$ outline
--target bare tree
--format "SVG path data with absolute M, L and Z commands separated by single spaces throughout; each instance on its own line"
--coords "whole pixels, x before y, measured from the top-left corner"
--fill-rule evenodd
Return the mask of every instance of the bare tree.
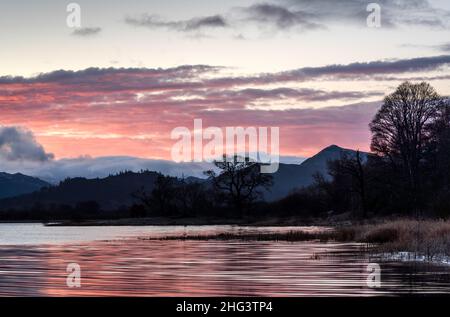
M 395 92 L 385 98 L 382 106 L 370 125 L 372 136 L 371 150 L 381 156 L 388 158 L 394 169 L 399 170 L 406 179 L 411 191 L 412 197 L 415 200 L 419 191 L 420 179 L 420 165 L 429 136 L 427 126 L 435 120 L 443 100 L 429 84 L 424 82 L 417 84 L 406 82 L 399 86 Z
M 339 160 L 329 162 L 328 166 L 329 172 L 335 182 L 341 177 L 348 178 L 350 183 L 346 185 L 346 190 L 351 190 L 352 196 L 356 195 L 357 200 L 356 207 L 361 214 L 362 217 L 366 217 L 367 213 L 367 201 L 366 186 L 367 178 L 365 169 L 364 160 L 359 150 L 358 150 L 355 155 L 344 153 Z
M 198 214 L 203 213 L 209 209 L 211 209 L 211 203 L 208 197 L 209 192 L 204 183 L 201 183 L 196 181 L 190 182 L 183 178 L 180 180 L 178 185 L 176 189 L 176 203 L 183 216 L 194 215 Z
M 236 156 L 229 158 L 224 156 L 222 161 L 214 161 L 215 166 L 221 170 L 218 176 L 215 171 L 210 170 L 205 173 L 212 181 L 213 186 L 216 191 L 223 195 L 225 199 L 241 213 L 255 201 L 262 196 L 263 189 L 269 190 L 272 185 L 272 176 L 269 174 L 262 174 L 260 171 L 260 164 L 249 160 L 249 158 L 244 158 Z
M 428 195 L 433 198 L 432 207 L 439 215 L 450 216 L 450 202 L 448 198 L 450 197 L 450 98 L 446 102 L 440 110 L 439 115 L 434 124 L 430 126 L 431 142 L 429 143 L 426 157 L 427 171 L 427 178 L 429 189 Z
M 143 205 L 147 207 L 151 211 L 155 211 L 161 214 L 165 215 L 169 215 L 173 211 L 174 207 L 174 203 L 176 196 L 177 184 L 178 180 L 174 177 L 166 176 L 159 174 L 155 180 L 154 187 L 150 194 L 143 188 L 136 192 L 132 194 L 133 197 L 140 200 Z

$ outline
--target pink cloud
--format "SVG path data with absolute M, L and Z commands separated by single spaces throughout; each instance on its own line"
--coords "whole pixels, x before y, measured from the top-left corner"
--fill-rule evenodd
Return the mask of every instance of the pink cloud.
M 220 77 L 220 68 L 205 66 L 185 66 L 169 69 L 89 69 L 77 72 L 61 71 L 40 75 L 34 78 L 12 77 L 0 77 L 0 108 L 3 125 L 21 125 L 33 130 L 39 142 L 58 157 L 69 157 L 87 154 L 94 156 L 115 155 L 127 155 L 170 159 L 170 149 L 173 142 L 170 138 L 171 129 L 181 126 L 192 128 L 193 118 L 202 118 L 205 126 L 280 126 L 280 148 L 283 155 L 307 156 L 332 143 L 347 147 L 368 150 L 369 138 L 368 124 L 381 102 L 362 102 L 368 98 L 381 100 L 383 93 L 375 91 L 339 91 L 285 86 L 285 81 L 303 81 L 309 78 L 340 76 L 355 76 L 388 75 L 387 67 L 392 63 L 392 74 L 423 70 L 441 66 L 449 61 L 445 56 L 391 62 L 358 63 L 347 65 L 338 65 L 247 77 Z M 302 104 L 304 109 L 292 109 L 284 110 L 271 106 L 264 110 L 261 104 L 272 105 L 281 101 L 291 104 Z M 349 105 L 316 109 L 308 106 L 310 102 L 333 102 Z M 249 107 L 256 104 L 260 105 L 256 108 Z M 256 84 L 249 89 L 249 84 Z

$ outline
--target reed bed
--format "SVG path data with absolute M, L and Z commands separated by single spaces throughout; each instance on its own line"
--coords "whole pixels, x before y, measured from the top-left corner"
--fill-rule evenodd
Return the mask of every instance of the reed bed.
M 274 233 L 224 233 L 204 235 L 191 235 L 173 236 L 154 238 L 141 238 L 145 240 L 194 240 L 198 241 L 215 240 L 227 241 L 230 240 L 253 241 L 282 241 L 297 242 L 301 241 L 340 242 L 354 242 L 366 244 L 374 252 L 386 252 L 390 253 L 399 252 L 407 252 L 426 257 L 428 260 L 432 260 L 436 257 L 450 256 L 450 221 L 426 220 L 400 219 L 376 223 L 339 226 L 331 230 L 316 231 L 312 232 L 300 231 L 294 231 Z

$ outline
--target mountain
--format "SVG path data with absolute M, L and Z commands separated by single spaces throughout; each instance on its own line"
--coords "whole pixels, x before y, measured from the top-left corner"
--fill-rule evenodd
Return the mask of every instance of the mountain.
M 75 158 L 64 158 L 56 160 L 50 160 L 38 164 L 23 162 L 19 163 L 12 161 L 2 161 L 1 167 L 3 171 L 11 173 L 18 171 L 23 173 L 46 181 L 54 185 L 68 178 L 76 178 L 81 177 L 89 179 L 102 178 L 119 173 L 123 171 L 130 171 L 137 172 L 143 170 L 154 171 L 159 172 L 165 175 L 177 177 L 186 177 L 191 176 L 200 178 L 204 177 L 203 171 L 215 168 L 212 163 L 204 162 L 182 162 L 178 163 L 166 160 L 152 159 L 124 156 L 91 157 L 86 156 Z M 300 157 L 290 156 L 280 156 L 281 163 L 301 163 L 304 159 Z
M 344 155 L 355 156 L 357 151 L 342 148 L 336 145 L 331 145 L 310 158 L 309 158 L 299 165 L 285 164 L 280 164 L 279 169 L 273 176 L 273 181 L 274 183 L 271 191 L 264 193 L 265 199 L 271 201 L 283 198 L 296 189 L 308 186 L 313 183 L 315 174 L 320 173 L 326 177 L 328 177 L 327 165 L 329 161 L 340 159 Z M 367 153 L 362 153 L 363 160 L 367 155 Z
M 32 177 L 24 175 L 19 173 L 11 174 L 0 172 L 0 199 L 5 198 L 12 197 L 33 192 L 39 190 L 44 187 L 50 186 L 50 184 L 37 178 Z
M 126 172 L 100 179 L 100 178 L 93 179 L 77 178 L 68 179 L 62 182 L 57 186 L 48 187 L 32 193 L 10 198 L 0 200 L 0 209 L 19 208 L 28 208 L 38 204 L 47 206 L 52 204 L 59 205 L 74 205 L 80 202 L 97 201 L 104 210 L 112 210 L 120 207 L 124 205 L 131 205 L 134 201 L 132 194 L 143 188 L 147 191 L 152 191 L 154 183 L 159 173 L 146 171 L 140 173 Z
M 19 208 L 29 208 L 37 204 L 46 205 L 74 205 L 80 202 L 97 201 L 103 210 L 111 210 L 130 205 L 135 201 L 132 194 L 143 188 L 149 193 L 154 187 L 154 183 L 158 175 L 157 172 L 144 171 L 139 173 L 131 172 L 125 172 L 103 178 L 88 179 L 84 178 L 74 178 L 68 179 L 55 186 L 43 188 L 47 183 L 41 181 L 41 186 L 35 189 L 39 191 L 19 196 L 0 200 L 0 209 Z M 279 169 L 273 176 L 274 184 L 270 191 L 264 193 L 265 200 L 272 201 L 283 198 L 296 189 L 311 185 L 313 181 L 314 174 L 321 173 L 327 176 L 327 162 L 341 158 L 342 154 L 355 155 L 355 151 L 341 148 L 334 145 L 324 149 L 299 165 L 291 164 L 280 164 Z M 206 180 L 193 177 L 187 177 L 186 182 L 202 182 Z

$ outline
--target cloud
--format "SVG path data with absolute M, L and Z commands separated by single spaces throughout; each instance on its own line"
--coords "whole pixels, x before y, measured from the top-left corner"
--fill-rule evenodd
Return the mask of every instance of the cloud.
M 96 35 L 102 31 L 103 30 L 99 27 L 84 27 L 80 28 L 76 28 L 72 33 L 72 35 L 82 37 L 87 37 Z
M 448 43 L 442 44 L 436 47 L 441 51 L 446 52 L 450 52 L 450 42 Z
M 447 70 L 450 63 L 450 55 L 443 55 L 408 59 L 374 61 L 300 68 L 280 72 L 262 73 L 245 76 L 230 76 L 231 69 L 205 65 L 187 65 L 171 68 L 93 68 L 77 71 L 60 70 L 31 77 L 0 77 L 0 108 L 3 124 L 26 126 L 34 132 L 47 151 L 53 153 L 59 158 L 88 154 L 94 157 L 126 154 L 130 156 L 168 159 L 173 142 L 170 138 L 170 130 L 180 126 L 191 127 L 194 118 L 203 118 L 205 126 L 268 126 L 279 126 L 283 137 L 281 150 L 283 154 L 303 156 L 330 144 L 341 144 L 347 147 L 368 145 L 368 123 L 387 90 L 380 91 L 379 85 L 389 87 L 408 78 L 446 80 Z M 377 80 L 377 86 L 357 85 L 342 85 L 341 80 L 354 81 Z M 363 106 L 346 108 L 341 106 L 363 102 Z M 334 108 L 322 110 L 330 106 L 339 106 Z
M 382 26 L 387 27 L 412 26 L 447 29 L 450 27 L 449 18 L 450 11 L 436 8 L 427 0 L 379 0 L 375 2 L 381 6 L 381 14 Z M 353 23 L 357 25 L 366 25 L 366 19 L 369 14 L 366 9 L 370 1 L 362 0 L 344 0 L 337 2 L 333 0 L 317 0 L 313 1 L 305 0 L 282 0 L 291 10 L 300 9 L 317 17 L 317 21 L 325 23 L 328 25 L 334 23 Z
M 293 99 L 306 102 L 319 101 L 339 100 L 360 99 L 377 96 L 383 96 L 383 92 L 378 92 L 370 91 L 366 92 L 352 91 L 327 91 L 318 89 L 302 88 L 297 89 L 293 88 L 267 88 L 263 89 L 259 88 L 248 88 L 235 90 L 231 90 L 208 92 L 199 92 L 193 91 L 192 94 L 197 95 L 202 94 L 203 97 L 210 98 L 216 100 L 240 100 L 244 104 L 248 104 L 253 101 L 264 100 L 280 100 Z
M 221 76 L 220 71 L 224 69 L 223 67 L 205 65 L 185 65 L 167 69 L 158 68 L 154 69 L 142 68 L 90 68 L 78 71 L 60 70 L 39 74 L 33 77 L 11 76 L 0 76 L 0 85 L 19 84 L 54 83 L 62 87 L 73 86 L 74 90 L 89 91 L 117 91 L 130 89 L 135 90 L 173 90 L 209 88 L 223 88 L 253 84 L 275 84 L 290 81 L 302 82 L 319 78 L 323 80 L 356 79 L 366 79 L 377 75 L 400 74 L 434 71 L 438 71 L 450 65 L 450 55 L 440 55 L 438 56 L 421 57 L 406 59 L 379 60 L 367 62 L 358 62 L 347 64 L 337 64 L 314 67 L 307 67 L 272 73 L 263 73 L 250 76 L 231 77 L 227 76 Z M 2 91 L 0 86 L 0 96 Z
M 154 15 L 142 14 L 141 16 L 135 17 L 125 17 L 125 23 L 135 26 L 153 28 L 164 28 L 180 32 L 187 32 L 196 31 L 204 29 L 219 28 L 224 28 L 228 27 L 228 23 L 224 17 L 220 15 L 216 15 L 203 17 L 197 17 L 187 20 L 176 21 L 166 20 Z
M 430 71 L 438 69 L 446 65 L 450 64 L 450 55 L 440 55 L 442 56 L 423 57 L 407 59 L 387 60 L 383 60 L 368 62 L 357 62 L 345 65 L 329 65 L 322 67 L 309 67 L 296 70 L 290 71 L 284 73 L 285 76 L 300 77 L 343 76 L 341 77 L 354 76 L 370 76 L 376 74 L 395 74 L 413 72 Z
M 223 13 L 205 17 L 195 17 L 185 20 L 174 20 L 162 18 L 156 15 L 143 14 L 133 17 L 129 16 L 125 18 L 125 22 L 130 25 L 152 28 L 162 28 L 173 31 L 184 32 L 196 31 L 208 28 L 231 28 L 242 33 L 241 28 L 247 26 L 256 24 L 259 30 L 263 27 L 268 27 L 276 30 L 287 31 L 292 29 L 303 31 L 327 29 L 336 24 L 351 26 L 366 27 L 369 14 L 367 10 L 369 2 L 365 0 L 344 0 L 337 2 L 333 0 L 281 0 L 274 2 L 261 2 L 245 7 L 235 7 Z M 380 0 L 376 2 L 381 8 L 381 19 L 382 27 L 392 28 L 405 27 L 409 28 L 412 26 L 436 29 L 450 29 L 450 11 L 435 7 L 427 0 Z
M 51 183 L 56 183 L 67 178 L 81 177 L 90 178 L 101 178 L 124 171 L 131 171 L 138 172 L 142 170 L 147 170 L 160 172 L 166 175 L 178 177 L 186 176 L 204 177 L 203 172 L 213 166 L 208 163 L 175 163 L 170 161 L 146 159 L 126 156 L 111 156 L 94 158 L 86 156 L 82 157 L 67 159 L 63 159 L 45 162 L 39 164 L 31 162 L 4 162 L 1 170 L 10 173 L 20 172 L 27 175 L 40 178 Z
M 41 73 L 32 77 L 14 76 L 4 76 L 0 77 L 0 84 L 25 83 L 53 83 L 76 84 L 82 84 L 87 83 L 90 85 L 95 83 L 102 84 L 97 82 L 99 78 L 112 76 L 117 78 L 127 76 L 139 78 L 145 76 L 146 79 L 165 80 L 172 78 L 179 78 L 183 79 L 194 78 L 197 76 L 208 73 L 209 74 L 219 71 L 222 67 L 203 65 L 184 65 L 176 67 L 163 69 L 159 68 L 150 69 L 146 68 L 101 68 L 93 67 L 78 71 L 66 70 L 58 70 L 46 73 Z M 151 84 L 155 82 L 150 80 Z M 132 82 L 135 84 L 136 80 Z
M 20 127 L 0 127 L 0 159 L 10 161 L 32 161 L 43 162 L 51 160 L 53 158 L 53 154 L 45 152 L 43 146 L 36 141 L 32 132 Z
M 76 158 L 56 160 L 38 163 L 34 162 L 2 162 L 2 171 L 10 173 L 15 173 L 20 172 L 26 175 L 37 177 L 51 183 L 55 184 L 67 178 L 81 177 L 90 178 L 102 178 L 125 171 L 129 171 L 138 172 L 144 170 L 156 171 L 166 175 L 177 177 L 192 177 L 205 178 L 204 171 L 216 168 L 212 163 L 175 163 L 171 161 L 163 160 L 156 160 L 125 156 L 110 156 L 93 158 L 88 156 Z M 305 160 L 305 158 L 294 156 L 280 156 L 280 162 L 288 164 L 299 164 Z
M 432 71 L 439 71 L 444 69 L 450 65 L 450 55 L 441 55 L 439 56 L 422 57 L 407 59 L 401 59 L 381 60 L 366 62 L 358 62 L 347 64 L 338 64 L 315 67 L 307 67 L 280 72 L 260 74 L 256 76 L 238 77 L 225 77 L 211 80 L 217 85 L 248 85 L 250 84 L 259 85 L 288 82 L 303 82 L 318 79 L 331 81 L 336 80 L 363 80 L 372 79 L 383 80 L 383 76 L 398 74 L 416 73 Z M 421 78 L 426 81 L 426 76 Z
M 241 9 L 246 16 L 247 19 L 251 21 L 255 21 L 261 24 L 269 24 L 283 30 L 298 26 L 299 27 L 304 30 L 311 30 L 324 28 L 324 26 L 310 20 L 316 16 L 304 11 L 294 10 L 289 10 L 288 8 L 278 5 L 264 3 L 262 4 L 256 4 L 246 8 Z
M 405 48 L 411 48 L 430 49 L 436 51 L 447 53 L 450 52 L 450 42 L 446 43 L 443 43 L 435 45 L 423 44 L 404 44 L 400 45 L 400 47 Z
M 223 16 L 217 15 L 213 16 L 199 18 L 196 18 L 186 22 L 185 31 L 196 30 L 207 27 L 209 28 L 213 28 L 217 27 L 222 28 L 229 26 Z

